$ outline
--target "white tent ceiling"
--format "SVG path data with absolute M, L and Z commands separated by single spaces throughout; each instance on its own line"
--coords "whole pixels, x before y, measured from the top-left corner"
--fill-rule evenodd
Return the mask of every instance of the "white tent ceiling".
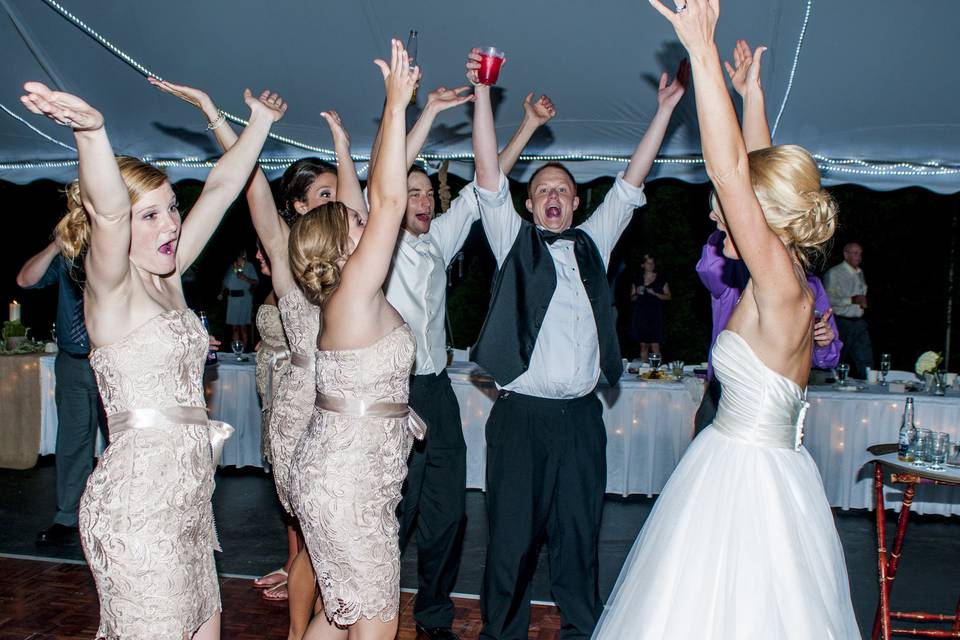
M 170 162 L 167 170 L 174 179 L 205 176 L 208 164 L 189 161 L 216 158 L 217 149 L 198 111 L 148 86 L 144 72 L 206 89 L 224 110 L 242 117 L 246 110 L 239 95 L 244 87 L 277 89 L 291 103 L 288 115 L 273 131 L 304 146 L 271 140 L 262 154 L 281 165 L 293 158 L 331 148 L 329 132 L 318 112 L 330 108 L 339 110 L 349 128 L 356 156 L 368 154 L 382 102 L 382 83 L 371 59 L 386 53 L 388 39 L 418 28 L 425 89 L 462 84 L 465 54 L 469 47 L 492 43 L 508 53 L 496 123 L 503 144 L 522 117 L 521 100 L 530 89 L 550 94 L 560 113 L 527 150 L 533 155 L 564 157 L 581 181 L 620 171 L 655 109 L 655 79 L 662 70 L 673 70 L 683 53 L 667 22 L 642 0 L 543 0 L 466 2 L 363 0 L 186 1 L 138 2 L 127 0 L 0 0 L 0 105 L 10 112 L 0 112 L 0 179 L 23 183 L 44 177 L 65 181 L 75 176 L 74 152 L 40 135 L 71 145 L 69 132 L 24 110 L 17 99 L 24 80 L 39 80 L 82 96 L 104 112 L 116 152 Z M 762 72 L 771 123 L 777 122 L 774 141 L 802 144 L 818 156 L 828 182 L 853 182 L 880 189 L 919 185 L 944 193 L 960 191 L 960 87 L 951 68 L 960 57 L 960 4 L 955 0 L 723 0 L 718 42 L 725 53 L 739 36 L 769 46 Z M 692 181 L 703 181 L 693 97 L 686 97 L 679 107 L 652 177 L 670 176 Z M 423 153 L 458 158 L 470 153 L 469 111 L 461 107 L 440 116 Z M 452 169 L 464 175 L 471 171 L 469 162 L 454 162 Z M 523 178 L 530 166 L 519 166 L 514 177 Z

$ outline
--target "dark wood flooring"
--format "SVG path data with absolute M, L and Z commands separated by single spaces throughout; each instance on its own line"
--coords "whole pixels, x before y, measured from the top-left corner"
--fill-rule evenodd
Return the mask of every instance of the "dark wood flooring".
M 94 637 L 98 624 L 98 603 L 93 580 L 86 565 L 0 557 L 0 640 L 89 640 Z M 264 601 L 246 578 L 221 578 L 221 593 L 223 608 L 222 639 L 227 640 L 285 640 L 287 627 L 286 604 Z M 456 608 L 454 630 L 465 640 L 475 640 L 479 635 L 481 624 L 478 600 L 455 598 Z M 560 618 L 555 607 L 533 606 L 529 639 L 550 640 L 559 638 Z M 403 593 L 401 597 L 400 629 L 396 640 L 415 640 L 417 636 L 412 617 L 413 594 Z

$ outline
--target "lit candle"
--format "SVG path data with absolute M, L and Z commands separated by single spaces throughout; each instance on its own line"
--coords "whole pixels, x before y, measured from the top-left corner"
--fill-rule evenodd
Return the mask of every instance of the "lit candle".
M 14 300 L 9 305 L 9 320 L 12 322 L 19 322 L 21 317 L 21 304 Z

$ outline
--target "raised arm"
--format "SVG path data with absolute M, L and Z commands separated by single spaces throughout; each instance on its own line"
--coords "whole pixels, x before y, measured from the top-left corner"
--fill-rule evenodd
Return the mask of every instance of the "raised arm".
M 129 250 L 131 221 L 130 217 L 131 203 L 105 130 L 103 116 L 79 97 L 67 93 L 54 91 L 39 82 L 29 82 L 24 85 L 26 93 L 21 100 L 28 109 L 73 129 L 78 148 L 80 197 L 91 222 L 91 237 L 86 268 L 88 291 L 95 296 L 111 292 L 123 283 L 130 272 Z
M 760 46 L 753 52 L 745 40 L 739 39 L 733 50 L 734 66 L 725 60 L 724 65 L 735 90 L 743 99 L 743 118 L 742 127 L 744 142 L 748 152 L 771 146 L 771 136 L 766 116 L 764 94 L 760 80 L 760 62 L 762 54 L 766 51 L 766 47 Z
M 16 280 L 18 286 L 22 288 L 30 288 L 38 286 L 44 278 L 50 266 L 60 251 L 59 239 L 55 239 L 48 244 L 44 249 L 29 259 L 24 264 L 18 274 Z M 49 283 L 44 283 L 44 286 Z
M 556 115 L 555 106 L 548 96 L 542 94 L 538 100 L 533 101 L 534 92 L 529 92 L 523 102 L 524 115 L 520 126 L 511 139 L 498 156 L 500 168 L 504 175 L 508 175 L 512 170 L 524 149 L 538 128 L 544 125 Z
M 408 169 L 413 165 L 427 138 L 437 115 L 441 112 L 473 100 L 473 94 L 463 95 L 471 88 L 467 85 L 451 89 L 441 86 L 428 94 L 426 105 L 414 125 L 406 136 L 406 159 Z
M 353 159 L 351 155 L 349 136 L 338 113 L 332 110 L 321 112 L 331 130 L 337 162 L 337 199 L 348 207 L 359 212 L 365 220 L 368 214 L 367 206 Z
M 706 170 L 719 199 L 728 228 L 752 276 L 755 299 L 764 310 L 773 313 L 781 313 L 794 307 L 784 302 L 801 299 L 803 291 L 794 271 L 792 257 L 776 234 L 769 228 L 752 186 L 747 153 L 725 81 L 714 40 L 714 32 L 719 13 L 719 0 L 689 0 L 676 12 L 666 7 L 658 0 L 650 0 L 651 4 L 670 21 L 690 56 L 696 90 L 696 103 Z
M 402 219 L 406 209 L 407 197 L 405 150 L 405 110 L 419 78 L 419 67 L 410 68 L 408 54 L 400 42 L 394 38 L 392 43 L 390 65 L 381 60 L 375 61 L 383 73 L 386 90 L 386 97 L 381 126 L 382 132 L 376 172 L 370 180 L 369 189 L 370 215 L 358 245 L 344 265 L 339 292 L 349 291 L 351 295 L 374 297 L 380 292 L 390 266 Z
M 288 227 L 279 216 L 269 182 L 258 165 L 248 180 L 245 192 L 248 205 L 255 230 L 271 263 L 271 277 L 274 290 L 280 297 L 296 285 L 288 266 L 287 251 Z M 160 90 L 175 96 L 199 109 L 208 121 L 208 129 L 212 130 L 218 143 L 224 151 L 231 149 L 239 138 L 231 125 L 221 118 L 221 114 L 208 94 L 196 88 L 148 78 L 151 84 Z
M 244 100 L 252 111 L 247 126 L 234 145 L 226 151 L 211 171 L 196 203 L 183 223 L 178 254 L 178 269 L 182 273 L 193 263 L 221 221 L 227 209 L 247 183 L 256 164 L 261 150 L 272 125 L 282 117 L 288 107 L 277 94 L 265 91 L 256 99 L 248 89 L 244 91 Z
M 491 86 L 479 84 L 480 50 L 474 47 L 468 55 L 467 68 L 467 79 L 474 85 L 475 109 L 472 137 L 475 159 L 476 181 L 477 186 L 488 191 L 498 191 L 501 173 L 497 149 L 497 143 L 490 92 Z
M 623 179 L 629 184 L 636 187 L 641 186 L 647 177 L 662 143 L 673 112 L 685 92 L 689 80 L 690 66 L 685 58 L 679 65 L 675 78 L 668 83 L 669 77 L 666 72 L 661 74 L 657 96 L 658 106 L 654 116 L 637 146 L 624 173 Z

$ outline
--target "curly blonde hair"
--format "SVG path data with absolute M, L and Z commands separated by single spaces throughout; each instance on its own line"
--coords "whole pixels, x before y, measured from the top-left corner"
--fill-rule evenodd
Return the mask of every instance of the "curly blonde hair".
M 825 254 L 825 246 L 835 233 L 838 208 L 836 201 L 821 185 L 820 174 L 815 161 L 805 149 L 796 145 L 778 145 L 753 151 L 748 154 L 751 182 L 768 225 L 789 247 L 794 248 L 804 267 L 808 268 L 812 260 Z M 715 212 L 724 224 L 722 209 L 714 193 L 710 198 Z
M 83 206 L 80 188 L 79 179 L 70 183 L 65 189 L 67 201 L 67 212 L 56 225 L 54 233 L 60 241 L 61 253 L 67 258 L 72 260 L 80 256 L 87 246 L 90 238 L 90 224 L 89 215 Z M 136 158 L 119 155 L 116 160 L 123 180 L 127 188 L 131 204 L 135 204 L 143 195 L 161 186 L 168 181 L 166 174 L 161 170 Z
M 289 263 L 293 275 L 310 301 L 318 306 L 322 305 L 339 286 L 341 273 L 340 261 L 347 255 L 349 243 L 348 209 L 343 203 L 333 201 L 314 208 L 295 220 L 290 230 L 288 250 Z

